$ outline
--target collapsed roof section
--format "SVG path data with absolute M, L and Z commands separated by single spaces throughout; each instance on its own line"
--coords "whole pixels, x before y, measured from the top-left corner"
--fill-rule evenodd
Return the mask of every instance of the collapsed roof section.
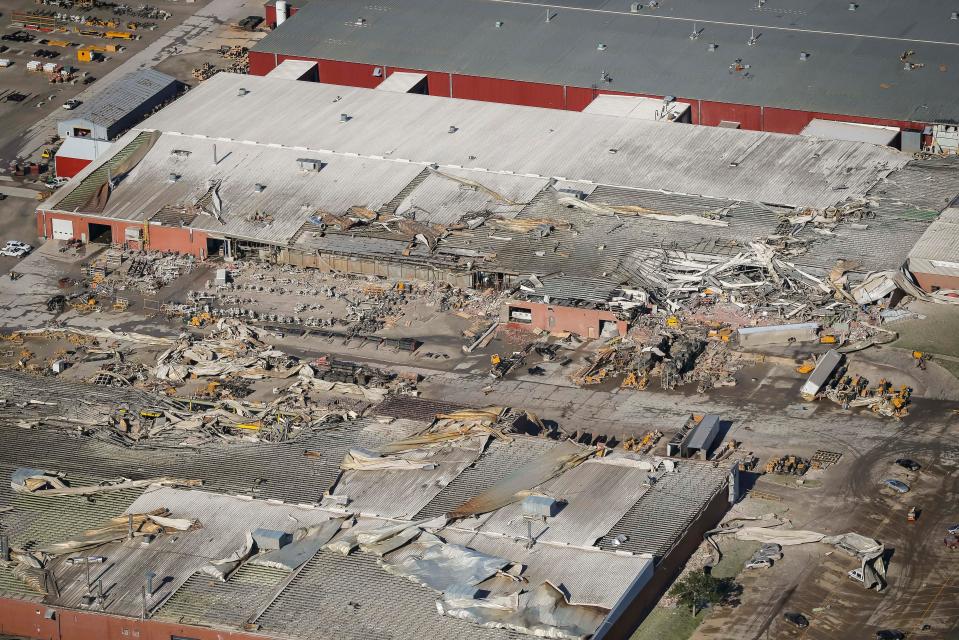
M 285 483 L 302 485 L 303 474 L 327 483 L 313 487 L 313 500 L 291 495 L 292 503 L 172 487 L 140 486 L 108 492 L 96 478 L 73 471 L 109 459 L 112 473 L 141 477 L 139 453 L 83 439 L 68 454 L 62 451 L 44 459 L 65 471 L 59 477 L 32 470 L 27 475 L 98 492 L 93 502 L 46 494 L 33 484 L 2 495 L 13 510 L 0 516 L 11 533 L 11 545 L 22 566 L 16 571 L 0 568 L 0 585 L 18 585 L 17 597 L 42 598 L 47 604 L 137 618 L 145 613 L 141 590 L 148 568 L 157 575 L 146 597 L 146 617 L 229 629 L 256 628 L 265 635 L 366 638 L 370 629 L 389 630 L 391 638 L 506 638 L 517 632 L 558 638 L 588 638 L 607 617 L 627 591 L 637 592 L 652 577 L 657 562 L 696 525 L 706 506 L 725 500 L 730 471 L 727 466 L 693 461 L 664 461 L 622 452 L 600 456 L 600 450 L 574 443 L 518 434 L 512 415 L 500 408 L 450 410 L 429 422 L 354 420 L 329 430 L 339 432 L 334 447 L 317 442 L 321 455 L 292 460 L 300 481 L 289 475 L 288 464 L 242 470 L 243 448 L 210 445 L 186 458 L 176 451 L 147 452 L 153 457 L 176 456 L 178 471 L 211 477 L 215 486 L 222 475 L 256 474 L 267 493 L 283 489 Z M 37 446 L 52 431 L 23 431 L 3 419 L 0 429 Z M 85 564 L 71 558 L 107 557 L 88 584 Z M 228 448 L 234 464 L 220 463 L 215 474 L 205 460 Z M 22 464 L 31 446 L 11 448 L 4 463 Z M 265 442 L 256 449 L 267 459 L 284 448 Z M 405 410 L 394 400 L 390 411 Z
M 93 214 L 130 223 L 195 229 L 215 238 L 232 238 L 307 256 L 363 258 L 453 274 L 462 286 L 489 286 L 486 277 L 511 286 L 533 276 L 540 280 L 531 296 L 604 306 L 623 289 L 641 290 L 662 302 L 668 289 L 684 285 L 656 265 L 689 263 L 679 271 L 700 271 L 755 252 L 756 243 L 774 248 L 777 258 L 821 279 L 842 259 L 855 279 L 871 271 L 897 270 L 930 222 L 959 194 L 959 164 L 946 158 L 921 160 L 875 145 L 640 121 L 630 119 L 410 95 L 219 74 L 121 140 L 114 155 L 84 169 L 72 183 L 42 204 L 42 211 Z M 751 287 L 777 281 L 775 274 L 761 274 Z M 284 111 L 284 118 L 265 117 L 272 108 Z M 459 122 L 443 129 L 436 122 Z M 236 117 L 222 118 L 224 108 Z

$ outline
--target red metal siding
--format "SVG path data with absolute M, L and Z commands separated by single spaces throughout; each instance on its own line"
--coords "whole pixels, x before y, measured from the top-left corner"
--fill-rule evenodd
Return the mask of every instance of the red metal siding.
M 849 115 L 832 114 L 817 112 L 765 107 L 763 116 L 764 130 L 776 132 L 797 134 L 814 119 L 836 120 L 855 123 L 895 127 L 907 130 L 920 131 L 925 127 L 922 123 L 910 121 L 893 120 Z
M 566 89 L 566 102 L 565 109 L 575 111 L 581 111 L 587 107 L 599 93 L 599 90 L 568 86 Z
M 564 90 L 563 86 L 459 75 L 453 74 L 453 97 L 458 98 L 519 105 L 561 109 L 565 108 Z
M 933 288 L 944 289 L 959 289 L 959 277 L 936 274 L 932 274 L 913 272 L 913 274 L 922 289 L 931 292 Z
M 702 100 L 700 104 L 700 124 L 711 126 L 716 126 L 722 121 L 730 121 L 739 122 L 742 129 L 762 131 L 763 127 L 762 108 L 757 106 L 706 101 Z
M 57 155 L 55 158 L 55 172 L 58 177 L 71 178 L 81 171 L 84 167 L 90 164 L 91 160 L 74 158 Z
M 263 76 L 273 70 L 277 65 L 275 54 L 264 52 L 250 51 L 248 55 L 249 65 L 249 73 L 252 75 Z
M 8 599 L 0 599 L 0 633 L 46 640 L 56 640 L 60 639 L 58 619 L 45 619 L 45 614 L 48 609 L 47 605 Z
M 172 251 L 191 254 L 199 258 L 205 258 L 207 236 L 205 232 L 187 228 L 150 225 L 147 249 L 161 251 Z M 38 236 L 53 238 L 53 219 L 72 220 L 74 238 L 90 240 L 89 224 L 93 223 L 110 226 L 113 242 L 124 242 L 126 228 L 144 229 L 142 223 L 134 223 L 110 219 L 60 213 L 50 213 L 37 211 Z
M 606 310 L 577 308 L 522 301 L 509 301 L 504 304 L 502 319 L 511 327 L 523 329 L 553 332 L 569 332 L 583 337 L 594 338 L 600 336 L 601 321 L 610 321 L 615 322 L 620 335 L 625 335 L 628 327 L 626 321 L 618 320 L 612 312 Z M 509 308 L 526 309 L 532 314 L 532 323 L 517 323 L 509 322 Z
M 264 4 L 264 19 L 267 24 L 271 25 L 275 25 L 276 19 L 276 10 L 274 5 Z
M 327 60 L 318 60 L 319 70 L 319 81 L 324 83 L 369 88 L 374 88 L 382 81 L 382 77 L 372 75 L 377 65 Z M 304 60 L 309 59 L 287 56 L 277 56 L 281 61 L 287 59 L 295 59 Z
M 450 74 L 446 72 L 436 72 L 402 68 L 394 68 L 390 67 L 386 71 L 387 76 L 391 75 L 396 72 L 421 73 L 427 75 L 428 92 L 430 96 L 450 97 L 450 82 L 451 84 Z

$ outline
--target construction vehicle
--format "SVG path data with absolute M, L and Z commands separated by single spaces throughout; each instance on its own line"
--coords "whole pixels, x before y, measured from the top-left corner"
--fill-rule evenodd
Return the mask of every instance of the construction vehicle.
M 838 342 L 838 338 L 834 335 L 822 335 L 818 341 L 822 344 L 835 344 Z
M 51 149 L 47 148 L 46 148 L 42 151 L 41 155 L 41 159 L 48 160 L 53 157 L 54 153 Z
M 503 378 L 511 372 L 515 368 L 523 364 L 526 358 L 526 353 L 522 351 L 517 351 L 506 357 L 502 357 L 498 354 L 493 354 L 490 360 L 491 364 L 490 375 L 495 378 Z
M 110 39 L 116 39 L 133 40 L 139 37 L 135 34 L 130 32 L 120 31 L 108 31 L 103 34 L 103 37 Z
M 209 312 L 203 312 L 198 314 L 191 317 L 190 321 L 190 325 L 194 327 L 201 327 L 205 326 L 214 320 Z
M 912 356 L 916 363 L 916 367 L 922 370 L 926 370 L 926 363 L 930 358 L 929 354 L 921 351 L 913 351 Z
M 797 373 L 805 375 L 810 373 L 815 370 L 816 364 L 815 360 L 807 360 L 800 365 L 795 368 L 795 370 Z
M 679 320 L 677 316 L 668 316 L 665 321 L 665 327 L 673 329 L 680 329 L 680 324 Z

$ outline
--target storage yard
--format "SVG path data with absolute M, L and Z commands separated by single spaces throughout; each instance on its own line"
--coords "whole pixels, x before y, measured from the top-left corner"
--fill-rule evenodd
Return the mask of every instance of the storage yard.
M 43 178 L 26 163 L 0 183 L 7 244 L 0 259 L 0 416 L 0 493 L 0 638 L 266 640 L 550 637 L 568 640 L 950 638 L 958 635 L 956 564 L 959 483 L 959 156 L 939 144 L 907 149 L 915 119 L 866 131 L 815 117 L 803 136 L 706 123 L 701 101 L 596 94 L 583 108 L 543 108 L 490 97 L 438 93 L 412 60 L 357 87 L 320 50 L 376 41 L 370 56 L 397 52 L 388 34 L 425 3 L 372 8 L 341 0 L 298 4 L 215 1 L 134 8 L 94 2 L 86 11 L 123 12 L 123 19 L 41 17 L 105 32 L 129 28 L 140 45 L 116 70 L 97 97 L 32 124 L 31 135 L 60 128 L 60 177 L 32 199 Z M 691 17 L 665 1 L 626 9 L 627 20 L 685 27 Z M 777 24 L 748 47 L 777 48 L 821 19 L 800 10 L 793 28 Z M 354 32 L 349 44 L 308 40 L 303 29 L 328 11 L 349 16 L 323 33 Z M 559 29 L 579 8 L 535 6 L 542 27 Z M 531 5 L 512 2 L 492 29 L 503 35 Z M 855 6 L 873 40 L 888 46 L 871 7 Z M 160 11 L 156 29 L 129 27 L 126 12 Z M 306 59 L 281 61 L 277 42 L 311 47 Z M 621 7 L 590 7 L 595 20 L 618 21 Z M 926 49 L 899 62 L 922 74 Z M 899 120 L 896 97 L 873 115 Z M 256 53 L 272 51 L 274 66 L 259 69 Z M 709 39 L 725 8 L 703 23 Z M 781 11 L 760 2 L 757 21 Z M 823 114 L 828 104 L 786 105 Z

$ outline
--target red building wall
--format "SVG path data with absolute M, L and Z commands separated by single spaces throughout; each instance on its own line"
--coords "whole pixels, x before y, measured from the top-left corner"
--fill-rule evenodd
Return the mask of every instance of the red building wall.
M 71 178 L 81 171 L 84 167 L 90 164 L 91 160 L 74 158 L 57 155 L 55 158 L 55 172 L 58 177 Z
M 699 124 L 711 126 L 716 126 L 722 121 L 731 121 L 740 123 L 740 128 L 749 130 L 762 131 L 763 127 L 762 108 L 756 106 L 706 101 L 699 101 Z
M 457 98 L 518 105 L 561 109 L 565 109 L 565 91 L 563 86 L 490 78 L 454 74 L 452 84 L 452 97 Z
M 250 75 L 264 76 L 275 68 L 277 64 L 274 54 L 265 52 L 251 51 L 248 54 L 249 70 Z
M 912 272 L 916 280 L 922 289 L 930 292 L 935 289 L 959 289 L 959 277 L 936 274 L 932 274 Z
M 433 71 L 395 68 L 385 66 L 280 55 L 263 52 L 250 52 L 250 74 L 265 75 L 284 59 L 310 60 L 319 63 L 320 82 L 342 85 L 375 88 L 383 79 L 373 75 L 373 69 L 380 66 L 386 76 L 397 70 L 427 74 L 430 95 L 518 105 L 581 111 L 599 94 L 639 96 L 661 99 L 660 95 L 623 92 L 602 89 L 557 85 L 464 75 Z M 691 103 L 691 123 L 716 127 L 721 121 L 739 122 L 741 129 L 796 134 L 815 118 L 897 127 L 920 132 L 925 123 L 768 107 L 676 97 L 681 101 Z
M 579 336 L 594 338 L 599 337 L 601 321 L 611 321 L 616 323 L 619 335 L 625 335 L 628 328 L 627 322 L 616 318 L 612 312 L 604 310 L 578 308 L 523 301 L 506 301 L 501 311 L 501 320 L 516 328 L 535 329 L 552 332 L 569 332 Z M 528 310 L 532 315 L 532 323 L 515 323 L 510 321 L 510 308 Z
M 113 242 L 120 243 L 125 242 L 125 232 L 128 227 L 143 230 L 143 223 L 134 223 L 99 217 L 37 211 L 37 227 L 39 237 L 53 238 L 53 219 L 72 220 L 74 237 L 89 241 L 91 236 L 89 227 L 90 223 L 110 226 Z M 191 254 L 201 259 L 206 257 L 207 234 L 202 231 L 151 224 L 149 228 L 148 241 L 145 248 L 157 251 L 172 251 Z M 131 243 L 133 248 L 140 248 L 138 243 Z
M 63 609 L 40 604 L 4 598 L 0 598 L 0 633 L 42 640 L 169 640 L 174 635 L 202 640 L 265 640 L 265 636 L 155 621 L 106 615 L 101 613 Z M 52 612 L 52 618 L 45 618 L 47 612 Z

